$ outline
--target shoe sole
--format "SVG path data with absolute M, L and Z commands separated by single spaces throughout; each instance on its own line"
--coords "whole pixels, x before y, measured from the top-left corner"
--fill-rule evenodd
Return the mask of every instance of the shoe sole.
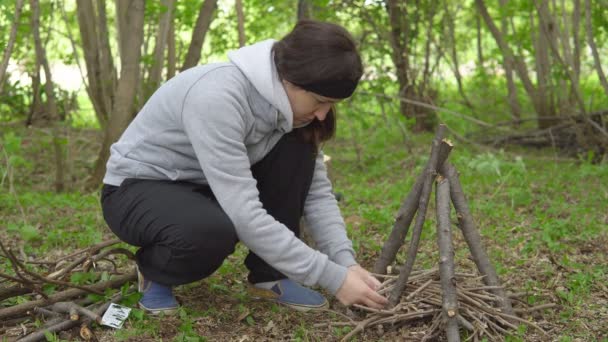
M 158 315 L 162 314 L 167 315 L 175 315 L 177 312 L 179 307 L 175 307 L 158 309 L 151 309 L 146 307 L 142 304 L 138 302 L 138 307 L 143 310 L 147 313 L 153 315 Z
M 296 304 L 284 302 L 278 300 L 278 294 L 273 293 L 272 291 L 261 289 L 252 286 L 247 289 L 252 299 L 264 301 L 269 301 L 275 303 L 277 303 L 300 312 L 306 312 L 318 310 L 323 310 L 328 308 L 329 304 L 327 300 L 322 304 L 318 306 Z

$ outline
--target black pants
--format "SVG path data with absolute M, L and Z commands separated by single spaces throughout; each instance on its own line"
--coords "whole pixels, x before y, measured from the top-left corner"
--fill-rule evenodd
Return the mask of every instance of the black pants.
M 104 217 L 110 228 L 123 242 L 140 247 L 136 254 L 138 267 L 145 277 L 156 282 L 167 285 L 180 285 L 205 278 L 219 268 L 226 257 L 233 253 L 238 239 L 232 222 L 219 205 L 209 186 L 180 181 L 146 180 L 129 178 L 124 180 L 120 187 L 103 185 L 101 200 Z M 299 225 L 306 197 L 311 184 L 315 160 L 315 150 L 311 144 L 301 142 L 293 132 L 282 137 L 275 147 L 262 160 L 251 167 L 260 195 L 260 199 L 267 212 L 299 236 Z M 251 251 L 244 262 L 249 270 L 249 281 L 255 283 L 286 278 Z

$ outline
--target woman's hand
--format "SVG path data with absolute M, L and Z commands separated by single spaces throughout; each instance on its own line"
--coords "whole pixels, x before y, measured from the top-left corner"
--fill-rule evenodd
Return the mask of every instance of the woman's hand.
M 376 292 L 380 285 L 380 282 L 367 271 L 358 265 L 355 265 L 348 268 L 348 272 L 344 282 L 336 294 L 336 298 L 343 304 L 347 306 L 354 304 L 361 304 L 371 308 L 382 309 L 388 304 L 388 300 Z

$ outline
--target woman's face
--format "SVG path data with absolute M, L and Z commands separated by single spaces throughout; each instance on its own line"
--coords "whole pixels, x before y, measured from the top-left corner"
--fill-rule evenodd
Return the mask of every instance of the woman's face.
M 337 103 L 340 99 L 325 97 L 303 89 L 283 79 L 283 84 L 289 100 L 293 114 L 293 128 L 304 126 L 316 118 L 320 121 L 323 121 L 326 117 L 333 104 Z

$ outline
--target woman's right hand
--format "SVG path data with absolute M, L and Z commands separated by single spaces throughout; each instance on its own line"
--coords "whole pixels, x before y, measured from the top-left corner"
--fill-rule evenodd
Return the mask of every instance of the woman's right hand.
M 376 290 L 367 284 L 374 284 L 368 279 L 363 278 L 372 276 L 362 272 L 358 272 L 353 268 L 349 268 L 344 282 L 336 294 L 336 298 L 343 304 L 347 306 L 354 304 L 361 304 L 368 307 L 378 309 L 382 309 L 388 304 L 388 300 L 384 297 L 376 292 Z

